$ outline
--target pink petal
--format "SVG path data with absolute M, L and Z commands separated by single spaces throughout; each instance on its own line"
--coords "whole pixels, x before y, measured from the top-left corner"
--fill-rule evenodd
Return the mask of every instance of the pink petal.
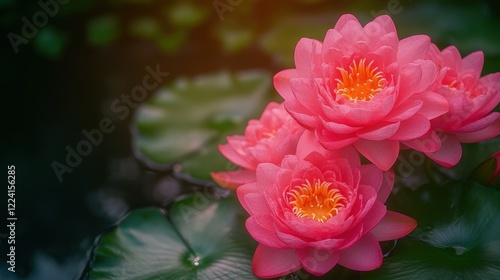
M 384 119 L 389 114 L 393 107 L 396 98 L 395 94 L 389 94 L 378 99 L 381 102 L 376 102 L 372 99 L 369 103 L 365 101 L 354 103 L 349 102 L 344 104 L 324 105 L 321 105 L 325 120 L 343 124 L 355 127 L 360 127 L 372 124 Z M 392 92 L 392 88 L 387 90 Z M 378 97 L 375 95 L 374 99 Z
M 427 89 L 431 85 L 435 78 L 437 73 L 435 64 L 428 60 L 415 60 L 417 61 L 404 65 L 400 72 L 401 82 L 400 90 L 401 96 L 407 97 L 412 93 L 419 93 Z
M 431 153 L 426 153 L 427 156 L 439 164 L 445 167 L 449 168 L 457 164 L 460 160 L 462 154 L 462 150 L 461 145 L 456 136 L 452 134 L 445 134 L 440 137 L 441 139 L 441 148 L 437 152 Z
M 312 245 L 310 241 L 306 241 L 300 237 L 295 235 L 306 235 L 306 236 L 311 233 L 310 232 L 306 232 L 306 234 L 301 234 L 297 232 L 294 232 L 295 227 L 294 229 L 293 227 L 287 228 L 286 225 L 282 225 L 282 228 L 277 229 L 276 234 L 279 240 L 291 248 L 299 249 L 300 248 L 306 248 L 311 246 Z M 300 223 L 303 228 L 304 226 L 304 222 Z M 288 214 L 293 215 L 295 214 L 289 212 Z M 294 234 L 290 234 L 291 231 Z M 323 241 L 325 240 L 320 240 Z
M 475 132 L 483 129 L 490 125 L 500 117 L 500 113 L 496 112 L 493 112 L 488 115 L 478 120 L 460 128 L 456 130 L 456 132 L 461 133 L 466 133 Z
M 254 193 L 255 189 L 254 189 L 249 193 L 245 193 L 245 191 L 241 192 L 240 193 L 239 199 L 241 204 L 245 204 L 245 210 L 251 215 L 267 214 L 270 211 L 265 199 L 261 193 L 255 192 Z
M 321 107 L 318 101 L 318 92 L 320 91 L 316 83 L 311 82 L 311 80 L 306 78 L 294 78 L 290 80 L 290 84 L 293 94 L 294 102 L 297 102 L 305 108 L 302 112 L 317 112 L 321 111 Z
M 343 14 L 338 20 L 335 25 L 334 28 L 335 30 L 339 30 L 343 29 L 345 25 L 351 21 L 357 22 L 359 26 L 360 30 L 361 28 L 361 24 L 360 26 L 359 22 L 355 16 L 351 14 Z
M 406 120 L 402 121 L 398 129 L 393 136 L 388 139 L 403 141 L 415 139 L 423 135 L 428 132 L 431 126 L 429 120 L 420 114 L 417 114 L 412 117 Z
M 409 100 L 408 97 L 409 97 L 416 93 L 415 88 L 418 86 L 423 74 L 422 73 L 422 69 L 419 65 L 414 63 L 410 63 L 405 65 L 400 71 L 399 74 L 400 76 L 398 94 L 398 102 L 396 106 L 401 106 L 402 102 Z
M 245 199 L 245 196 L 251 194 L 258 194 L 259 190 L 256 182 L 252 182 L 252 183 L 245 184 L 241 186 L 236 189 L 236 193 L 239 201 L 242 206 L 248 213 L 252 214 L 253 212 L 251 208 L 247 203 Z
M 442 60 L 441 66 L 446 67 L 452 68 L 458 72 L 462 72 L 462 58 L 460 53 L 458 49 L 454 46 L 449 46 L 444 49 L 443 50 L 440 55 L 440 59 Z
M 293 93 L 291 89 L 290 83 L 290 79 L 293 78 L 298 77 L 298 74 L 296 69 L 287 69 L 277 73 L 273 78 L 274 86 L 280 95 L 286 100 L 293 98 Z
M 325 128 L 334 133 L 339 134 L 349 134 L 358 131 L 362 127 L 350 126 L 343 124 L 330 121 L 326 121 L 322 119 L 322 122 Z
M 481 74 L 484 62 L 484 55 L 482 51 L 477 51 L 468 55 L 462 60 L 463 66 L 463 70 L 473 70 L 477 75 L 476 79 L 477 77 L 478 79 L 480 74 Z
M 319 142 L 314 133 L 314 132 L 307 130 L 301 136 L 297 144 L 296 153 L 295 152 L 296 156 L 300 159 L 303 159 L 312 152 L 317 152 L 325 156 L 326 156 L 328 152 Z
M 431 130 L 423 136 L 416 139 L 402 142 L 402 143 L 411 148 L 417 151 L 425 152 L 427 153 L 431 152 L 435 152 L 440 149 L 441 145 L 440 139 L 436 132 L 432 130 Z
M 381 202 L 381 203 L 385 203 L 387 199 L 391 193 L 393 188 L 395 179 L 395 175 L 393 171 L 389 169 L 389 171 L 384 172 L 384 178 L 382 182 L 382 184 L 379 191 L 378 192 L 377 196 L 377 200 Z
M 252 182 L 256 179 L 254 170 L 235 170 L 237 171 L 219 172 L 212 172 L 211 175 L 212 179 L 221 186 L 230 189 L 235 189 L 240 186 L 244 184 Z
M 486 103 L 481 105 L 483 106 L 477 111 L 475 113 L 476 116 L 481 116 L 485 115 L 489 113 L 499 104 L 500 100 L 500 73 L 492 73 L 481 77 L 479 83 L 484 87 L 483 92 L 489 97 Z
M 408 119 L 420 110 L 423 104 L 424 103 L 420 100 L 411 100 L 411 101 L 404 103 L 393 109 L 387 117 L 386 120 L 394 122 Z
M 383 171 L 379 169 L 379 168 L 372 164 L 366 164 L 359 167 L 359 168 L 361 172 L 361 178 L 359 184 L 368 185 L 374 188 L 375 191 L 378 192 L 382 184 L 383 178 Z
M 275 229 L 274 228 L 271 216 L 267 215 L 253 215 L 246 220 L 245 225 L 247 230 L 251 237 L 257 241 L 261 244 L 268 247 L 274 248 L 278 248 L 282 249 L 287 248 L 287 245 L 282 242 L 277 238 Z
M 499 118 L 489 126 L 482 130 L 471 133 L 457 133 L 456 135 L 459 141 L 463 143 L 472 143 L 481 141 L 493 138 L 500 135 L 500 118 Z
M 330 271 L 337 263 L 340 256 L 339 251 L 333 250 L 325 250 L 313 248 L 307 248 L 305 249 L 300 249 L 296 250 L 296 254 L 303 268 L 310 273 L 316 276 L 320 276 Z
M 375 125 L 367 127 L 356 132 L 357 136 L 363 139 L 372 140 L 384 140 L 390 138 L 394 135 L 400 126 L 400 122 L 392 123 L 386 123 L 382 122 Z
M 386 207 L 384 204 L 377 200 L 366 216 L 364 217 L 363 222 L 363 233 L 361 234 L 365 234 L 371 230 L 383 219 L 387 212 Z
M 390 32 L 396 33 L 396 28 L 393 21 L 390 16 L 386 15 L 382 15 L 377 17 L 372 21 L 377 23 L 385 29 L 383 30 L 387 33 L 392 33 Z
M 349 14 L 345 14 L 340 17 L 335 26 L 334 30 L 339 32 L 346 41 L 351 44 L 354 44 L 357 36 L 362 30 L 362 27 L 357 18 Z M 329 40 L 328 31 L 324 41 L 324 47 L 329 48 L 335 47 L 340 48 L 334 44 Z M 346 47 L 345 45 L 340 47 Z
M 220 151 L 222 155 L 235 164 L 243 168 L 254 170 L 255 166 L 246 159 L 241 156 L 230 144 L 226 144 L 222 145 L 219 145 L 219 151 Z M 229 140 L 234 138 L 229 137 L 228 136 L 228 142 Z
M 381 169 L 385 171 L 389 170 L 395 162 L 398 156 L 399 152 L 399 142 L 390 140 L 378 141 L 373 141 L 361 139 L 354 143 L 354 147 L 364 156 L 369 160 L 376 165 Z
M 294 54 L 295 64 L 299 76 L 304 77 L 318 76 L 320 71 L 321 61 L 320 62 L 321 57 L 322 43 L 316 40 L 311 39 L 307 38 L 302 38 L 296 45 Z
M 294 119 L 302 126 L 307 129 L 315 129 L 313 128 L 317 126 L 317 117 L 313 114 L 309 112 L 304 112 L 300 111 L 300 107 L 304 107 L 303 106 L 296 102 L 288 102 L 290 103 L 285 102 L 285 108 Z M 299 108 L 295 107 L 293 106 L 299 106 Z
M 300 263 L 293 249 L 275 249 L 267 247 L 263 245 L 259 244 L 255 252 L 252 264 L 252 268 L 255 275 L 262 278 L 270 278 L 282 276 L 293 272 L 301 268 Z
M 258 186 L 260 191 L 262 192 L 267 188 L 274 185 L 274 184 L 276 178 L 276 174 L 280 168 L 276 165 L 271 163 L 262 163 L 257 166 L 256 174 L 256 178 L 259 183 Z
M 421 109 L 418 113 L 424 116 L 430 120 L 442 115 L 449 111 L 449 104 L 445 97 L 439 94 L 429 92 L 424 94 L 419 95 L 419 99 L 423 101 L 423 105 Z
M 338 30 L 333 29 L 329 29 L 326 33 L 325 37 L 323 41 L 322 52 L 322 60 L 327 62 L 329 58 L 334 60 L 337 59 L 342 55 L 342 51 L 338 50 L 341 48 L 346 48 L 350 46 L 350 43 L 346 41 L 348 38 L 343 36 Z M 330 63 L 334 63 L 336 61 L 330 61 Z
M 430 45 L 430 38 L 425 35 L 417 35 L 405 38 L 400 41 L 398 51 L 398 62 L 400 66 L 402 66 L 415 60 L 424 58 Z
M 384 241 L 397 239 L 407 235 L 416 228 L 417 222 L 413 219 L 403 214 L 391 211 L 387 211 L 385 216 L 376 227 L 371 230 L 371 233 L 375 236 L 378 241 Z
M 315 132 L 318 139 L 321 144 L 327 149 L 334 150 L 342 148 L 352 144 L 360 139 L 358 137 L 351 135 L 341 135 L 335 134 L 325 129 L 322 130 L 316 130 Z
M 341 251 L 340 255 L 339 264 L 349 269 L 360 271 L 366 271 L 373 270 L 381 266 L 383 259 L 382 253 L 378 242 L 374 235 L 370 233 L 364 235 L 361 239 L 350 247 L 346 249 Z

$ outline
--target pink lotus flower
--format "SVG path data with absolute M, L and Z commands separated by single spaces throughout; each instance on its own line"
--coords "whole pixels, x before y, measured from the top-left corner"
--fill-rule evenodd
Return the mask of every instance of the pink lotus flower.
M 442 148 L 435 153 L 425 153 L 433 160 L 446 167 L 450 167 L 458 163 L 461 157 L 462 151 L 460 142 L 469 143 L 485 140 L 500 135 L 500 113 L 491 111 L 497 106 L 500 100 L 500 73 L 490 74 L 480 78 L 483 64 L 483 53 L 479 51 L 471 54 L 462 59 L 458 50 L 453 45 L 440 52 L 436 46 L 432 45 L 428 55 L 435 61 L 439 68 L 439 73 L 433 89 L 448 100 L 450 111 L 432 121 L 432 128 L 441 133 Z
M 353 15 L 343 15 L 338 21 L 334 28 L 328 31 L 323 42 L 305 38 L 299 41 L 295 50 L 295 61 L 296 69 L 290 69 L 279 72 L 274 78 L 274 86 L 284 99 L 285 108 L 300 124 L 314 132 L 323 146 L 332 150 L 341 148 L 352 144 L 364 156 L 383 170 L 389 170 L 399 155 L 400 143 L 423 152 L 436 152 L 440 147 L 440 141 L 431 129 L 430 121 L 448 111 L 448 104 L 445 98 L 428 90 L 437 76 L 437 70 L 433 61 L 429 60 L 426 56 L 430 43 L 429 37 L 422 35 L 409 37 L 400 41 L 397 36 L 395 27 L 390 17 L 385 15 L 378 17 L 363 27 Z
M 407 235 L 416 227 L 416 221 L 404 215 L 386 210 L 384 203 L 391 191 L 395 175 L 391 172 L 383 172 L 373 164 L 361 165 L 358 153 L 352 147 L 332 152 L 326 156 L 316 152 L 310 152 L 303 160 L 294 155 L 286 155 L 280 165 L 269 163 L 259 163 L 256 172 L 256 181 L 240 186 L 237 191 L 239 201 L 250 215 L 246 222 L 246 227 L 251 236 L 259 243 L 253 259 L 253 271 L 258 277 L 269 278 L 284 275 L 303 268 L 314 275 L 322 275 L 338 264 L 351 269 L 362 271 L 377 269 L 381 264 L 383 258 L 378 241 L 395 239 Z M 299 145 L 299 149 L 307 145 Z
M 229 160 L 244 170 L 239 170 L 224 172 L 215 172 L 211 174 L 213 179 L 221 185 L 233 189 L 245 183 L 255 180 L 255 170 L 258 164 L 263 162 L 279 164 L 286 155 L 295 153 L 298 140 L 304 130 L 286 111 L 281 103 L 270 102 L 263 112 L 260 120 L 250 120 L 245 130 L 245 134 L 226 137 L 228 144 L 218 146 L 220 152 Z

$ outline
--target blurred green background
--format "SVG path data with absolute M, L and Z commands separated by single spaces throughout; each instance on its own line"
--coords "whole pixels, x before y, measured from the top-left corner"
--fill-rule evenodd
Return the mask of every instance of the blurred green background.
M 183 78 L 226 72 L 230 74 L 250 70 L 263 71 L 268 78 L 264 88 L 269 99 L 278 99 L 269 81 L 276 72 L 293 66 L 293 48 L 301 37 L 322 38 L 328 28 L 332 28 L 339 16 L 344 13 L 353 13 L 364 23 L 383 13 L 391 14 L 401 38 L 416 34 L 428 34 L 440 48 L 455 44 L 464 55 L 482 49 L 485 54 L 484 74 L 500 71 L 500 3 L 494 0 L 456 1 L 393 0 L 375 1 L 282 0 L 276 1 L 226 0 L 188 1 L 90 0 L 52 0 L 28 1 L 0 0 L 0 26 L 3 35 L 0 62 L 3 103 L 2 166 L 15 164 L 16 168 L 16 274 L 8 272 L 5 260 L 7 251 L 5 235 L 0 235 L 0 279 L 79 279 L 96 237 L 118 221 L 128 210 L 164 203 L 179 194 L 190 183 L 173 179 L 168 166 L 144 161 L 132 142 L 135 131 L 133 124 L 135 107 L 130 105 L 131 114 L 117 114 L 112 104 L 138 85 L 142 85 L 148 66 L 169 73 L 161 85 L 183 85 Z M 117 128 L 103 136 L 103 140 L 70 172 L 64 173 L 61 183 L 51 165 L 56 161 L 64 164 L 68 146 L 75 148 L 84 137 L 81 131 L 96 129 L 103 118 L 109 118 Z M 179 110 L 189 112 L 191 103 L 182 103 Z M 0 217 L 4 225 L 6 208 L 2 206 Z M 3 225 L 0 234 L 7 233 Z

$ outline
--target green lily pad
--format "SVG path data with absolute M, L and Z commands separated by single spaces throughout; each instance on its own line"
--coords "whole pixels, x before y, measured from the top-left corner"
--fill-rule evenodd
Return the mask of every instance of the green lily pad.
M 381 268 L 371 272 L 363 273 L 361 278 L 370 280 L 383 279 L 497 279 L 500 274 L 500 192 L 492 188 L 488 188 L 473 182 L 456 182 L 443 186 L 424 185 L 418 191 L 403 190 L 392 198 L 389 204 L 398 205 L 409 215 L 417 219 L 419 226 L 409 237 L 399 240 L 395 248 L 385 260 Z M 391 203 L 398 200 L 400 203 Z
M 95 251 L 93 265 L 89 273 L 89 279 L 132 279 L 136 280 L 155 279 L 167 280 L 208 279 L 256 279 L 251 270 L 251 260 L 256 245 L 246 232 L 241 217 L 243 211 L 234 197 L 216 200 L 210 198 L 198 192 L 193 196 L 186 198 L 174 203 L 170 209 L 169 214 L 165 215 L 160 209 L 153 208 L 136 210 L 128 214 L 118 226 L 102 237 Z
M 187 173 L 196 178 L 209 178 L 210 171 L 227 169 L 228 161 L 220 155 L 217 145 L 225 142 L 226 135 L 242 133 L 249 119 L 258 117 L 269 100 L 267 96 L 271 84 L 270 79 L 271 75 L 261 71 L 248 71 L 235 74 L 223 73 L 196 77 L 190 80 L 184 79 L 179 79 L 170 86 L 162 89 L 138 108 L 135 118 L 135 123 L 137 130 L 134 135 L 136 148 L 148 159 L 156 163 L 167 164 L 180 163 L 181 171 Z

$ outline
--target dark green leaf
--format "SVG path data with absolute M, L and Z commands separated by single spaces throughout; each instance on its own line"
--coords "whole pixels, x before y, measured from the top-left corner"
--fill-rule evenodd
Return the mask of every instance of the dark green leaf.
M 145 209 L 133 211 L 113 230 L 102 237 L 95 252 L 95 258 L 90 273 L 90 279 L 133 279 L 137 280 L 152 279 L 168 280 L 197 279 L 255 279 L 251 271 L 251 260 L 255 247 L 255 243 L 246 232 L 241 218 L 242 210 L 234 197 L 226 198 L 218 201 L 207 197 L 200 192 L 192 196 L 174 203 L 168 216 L 164 215 L 160 209 Z
M 392 200 L 402 200 L 401 204 L 407 204 L 404 211 L 418 220 L 419 226 L 409 237 L 399 240 L 395 249 L 390 256 L 386 258 L 382 267 L 372 272 L 364 273 L 362 279 L 464 279 L 497 279 L 500 274 L 500 193 L 497 189 L 488 188 L 473 182 L 456 182 L 443 186 L 435 186 L 429 185 L 421 187 L 418 191 L 403 191 L 394 196 Z
M 209 178 L 210 171 L 227 169 L 227 161 L 219 153 L 217 145 L 225 142 L 225 137 L 230 134 L 242 133 L 248 119 L 258 117 L 268 100 L 266 95 L 270 87 L 270 75 L 264 72 L 250 71 L 231 75 L 227 73 L 223 73 L 198 77 L 191 80 L 179 79 L 171 86 L 161 90 L 137 110 L 135 121 L 137 127 L 136 144 L 140 152 L 153 162 L 162 163 L 180 163 L 184 171 L 195 177 L 202 178 Z

